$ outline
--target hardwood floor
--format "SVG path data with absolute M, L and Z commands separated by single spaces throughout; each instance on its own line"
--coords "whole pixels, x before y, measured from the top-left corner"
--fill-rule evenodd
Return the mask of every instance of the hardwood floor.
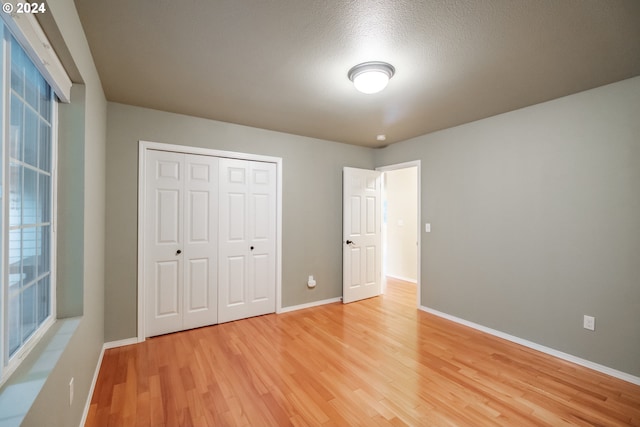
M 415 306 L 415 285 L 390 280 L 387 295 L 347 305 L 336 303 L 279 315 L 268 315 L 149 339 L 142 344 L 106 350 L 85 426 L 395 426 L 408 425 L 431 426 L 640 426 L 640 387 L 500 339 L 417 310 Z

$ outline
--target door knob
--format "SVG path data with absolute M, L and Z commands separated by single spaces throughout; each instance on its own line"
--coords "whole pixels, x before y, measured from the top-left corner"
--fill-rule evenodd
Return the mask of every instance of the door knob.
M 250 250 L 254 250 L 254 246 L 252 246 L 251 245 Z
M 176 256 L 177 255 L 181 254 L 182 251 L 178 249 L 176 252 Z
M 349 245 L 355 244 L 354 243 L 354 242 L 350 240 L 346 240 L 346 244 Z

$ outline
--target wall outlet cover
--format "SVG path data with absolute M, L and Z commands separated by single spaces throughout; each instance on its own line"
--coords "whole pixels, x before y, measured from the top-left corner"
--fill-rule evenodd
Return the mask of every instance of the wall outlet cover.
M 583 327 L 588 330 L 594 331 L 595 329 L 595 317 L 586 315 L 584 315 L 583 323 Z

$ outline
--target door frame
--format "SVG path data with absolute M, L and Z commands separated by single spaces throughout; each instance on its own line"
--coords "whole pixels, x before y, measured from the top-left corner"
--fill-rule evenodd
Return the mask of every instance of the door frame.
M 137 279 L 138 298 L 137 335 L 137 341 L 142 343 L 145 339 L 145 320 L 146 316 L 144 276 L 145 238 L 143 223 L 146 216 L 145 208 L 146 168 L 146 159 L 148 150 L 155 150 L 179 153 L 265 162 L 276 164 L 276 267 L 276 313 L 280 313 L 282 309 L 281 287 L 282 277 L 282 158 L 269 156 L 204 148 L 139 140 L 138 185 L 138 218 L 137 222 L 138 234 Z
M 421 242 L 421 164 L 421 160 L 415 160 L 406 162 L 384 166 L 378 167 L 374 169 L 383 173 L 389 171 L 404 169 L 413 167 L 417 167 L 417 221 L 416 225 L 417 229 L 417 281 L 416 285 L 417 291 L 417 296 L 416 307 L 421 308 L 421 263 L 422 259 Z M 382 281 L 382 293 L 386 292 L 386 276 L 383 274 Z M 384 203 L 384 198 L 381 198 L 381 203 Z

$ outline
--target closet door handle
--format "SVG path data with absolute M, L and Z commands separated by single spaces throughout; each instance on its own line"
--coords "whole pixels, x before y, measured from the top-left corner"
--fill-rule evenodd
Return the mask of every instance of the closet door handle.
M 250 249 L 251 250 L 253 251 L 254 250 L 254 246 L 251 246 Z
M 178 255 L 182 253 L 182 252 L 179 248 L 176 252 L 176 255 Z

